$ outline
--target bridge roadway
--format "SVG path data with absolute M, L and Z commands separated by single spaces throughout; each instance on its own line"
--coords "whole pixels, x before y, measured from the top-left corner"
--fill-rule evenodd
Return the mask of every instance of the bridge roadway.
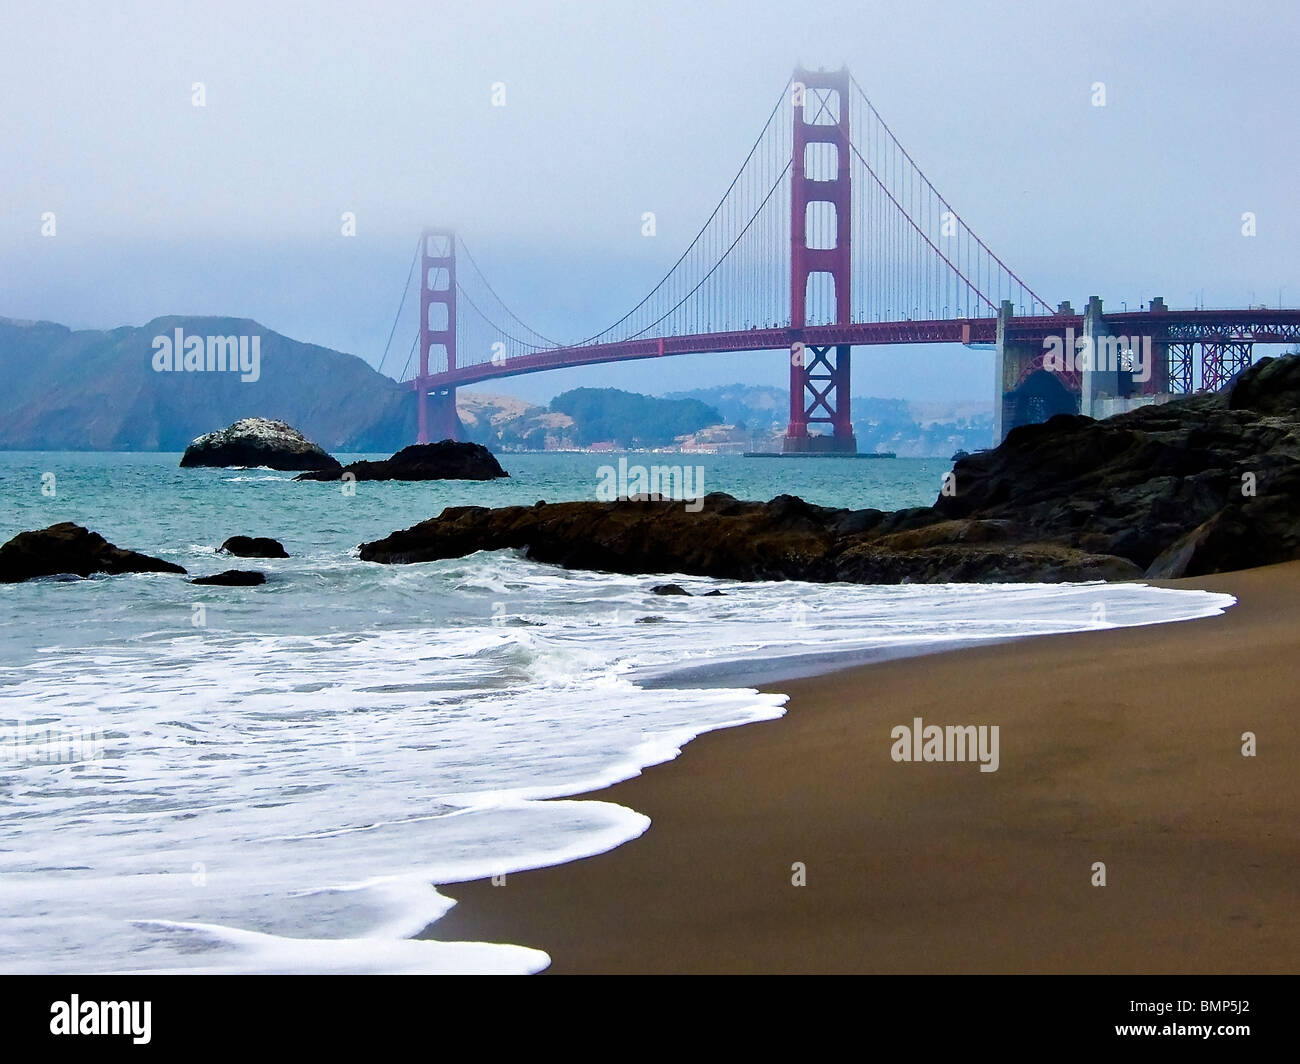
M 444 389 L 513 376 L 563 368 L 690 354 L 792 349 L 797 342 L 810 346 L 865 346 L 944 343 L 985 344 L 997 342 L 997 317 L 987 317 L 910 321 L 895 321 L 813 326 L 765 328 L 633 340 L 557 348 L 504 359 L 459 366 L 411 381 L 414 388 Z M 1300 343 L 1300 309 L 1250 309 L 1204 310 L 1135 310 L 1104 313 L 1106 324 L 1114 334 L 1150 336 L 1154 342 L 1202 342 L 1215 340 L 1261 343 Z M 1084 315 L 1068 314 L 1010 317 L 1007 327 L 1008 337 L 1027 342 L 1062 333 L 1069 327 L 1081 334 Z

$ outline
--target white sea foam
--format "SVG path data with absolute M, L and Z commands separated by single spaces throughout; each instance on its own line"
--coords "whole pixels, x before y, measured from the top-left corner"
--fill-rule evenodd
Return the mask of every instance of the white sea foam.
M 682 689 L 647 684 L 683 667 L 762 661 L 795 670 L 801 657 L 867 653 L 1210 616 L 1232 605 L 1229 596 L 1127 585 L 859 586 L 721 583 L 684 577 L 644 578 L 564 572 L 500 553 L 426 566 L 379 568 L 348 560 L 323 570 L 304 560 L 287 563 L 283 599 L 237 600 L 213 599 L 205 629 L 152 626 L 126 639 L 108 631 L 34 652 L 0 676 L 0 726 L 33 720 L 104 729 L 104 758 L 78 763 L 0 765 L 0 971 L 536 971 L 548 962 L 544 953 L 507 944 L 419 942 L 411 937 L 444 912 L 450 902 L 432 886 L 552 864 L 608 850 L 648 829 L 644 815 L 603 801 L 555 800 L 612 783 L 672 757 L 700 732 L 780 716 L 784 699 L 729 679 L 731 686 Z M 323 582 L 380 627 L 362 630 L 301 609 L 309 589 Z M 663 578 L 699 591 L 722 587 L 723 598 L 655 597 L 647 589 Z M 162 595 L 171 585 L 117 585 L 104 594 Z
M 294 479 L 292 474 L 290 475 L 267 475 L 257 476 L 241 475 L 222 478 L 225 482 L 230 483 L 263 482 L 274 481 L 290 482 Z M 252 468 L 265 470 L 269 470 L 270 467 L 236 467 L 239 468 Z

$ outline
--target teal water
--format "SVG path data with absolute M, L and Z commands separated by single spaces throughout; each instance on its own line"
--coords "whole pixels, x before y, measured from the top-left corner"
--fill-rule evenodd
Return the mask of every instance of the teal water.
M 510 478 L 487 482 L 362 482 L 350 498 L 335 484 L 292 483 L 291 475 L 264 470 L 181 470 L 178 454 L 21 452 L 0 452 L 1 537 L 68 519 L 99 531 L 113 542 L 179 561 L 191 543 L 218 543 L 235 533 L 293 536 L 305 550 L 346 548 L 435 515 L 447 506 L 473 504 L 489 506 L 595 499 L 601 466 L 616 464 L 620 455 L 572 454 L 522 454 L 501 456 Z M 702 469 L 705 492 L 723 491 L 740 498 L 765 500 L 790 493 L 817 504 L 838 507 L 891 509 L 932 503 L 950 463 L 934 459 L 839 460 L 835 459 L 774 460 L 737 457 L 627 454 L 629 464 L 688 465 Z M 43 474 L 54 474 L 54 496 L 42 493 Z M 343 461 L 387 455 L 340 456 Z

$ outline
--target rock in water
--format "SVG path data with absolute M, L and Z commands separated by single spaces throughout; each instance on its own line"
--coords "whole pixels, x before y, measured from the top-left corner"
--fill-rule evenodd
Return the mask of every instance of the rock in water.
M 220 546 L 219 551 L 241 557 L 274 558 L 285 558 L 289 557 L 282 544 L 274 538 L 237 535 L 229 538 Z
M 654 585 L 651 590 L 652 594 L 663 596 L 690 596 L 691 593 L 686 590 L 679 585 L 674 583 Z
M 190 583 L 200 585 L 233 586 L 256 586 L 264 583 L 266 579 L 265 575 L 259 571 L 237 570 L 227 570 L 220 573 L 193 579 Z
M 509 476 L 489 450 L 480 444 L 444 440 L 437 443 L 411 445 L 398 452 L 389 459 L 381 461 L 357 461 L 343 468 L 303 473 L 295 480 L 339 480 L 344 474 L 350 474 L 357 480 L 399 480 L 416 481 L 449 479 L 458 480 L 487 480 Z
M 287 471 L 315 470 L 332 471 L 336 477 L 341 466 L 338 461 L 295 429 L 283 422 L 254 417 L 238 420 L 228 428 L 196 438 L 186 450 L 180 463 L 181 467 L 265 467 Z
M 186 570 L 179 565 L 132 551 L 119 548 L 108 542 L 100 535 L 72 522 L 63 522 L 38 531 L 22 532 L 0 547 L 0 582 L 15 583 L 38 577 L 68 574 L 87 577 L 94 573 L 118 574 L 125 573 L 158 572 L 185 574 Z

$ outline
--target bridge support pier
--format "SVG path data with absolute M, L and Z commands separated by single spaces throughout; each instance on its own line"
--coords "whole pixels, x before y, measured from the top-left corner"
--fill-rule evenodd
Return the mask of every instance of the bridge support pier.
M 1084 313 L 1083 337 L 1086 342 L 1085 350 L 1090 356 L 1085 362 L 1081 377 L 1080 413 L 1091 418 L 1102 418 L 1112 411 L 1105 409 L 1106 401 L 1121 397 L 1120 374 L 1116 360 L 1108 356 L 1109 346 L 1103 341 L 1112 334 L 1102 314 L 1102 300 L 1097 296 L 1091 296 Z
M 1235 375 L 1251 365 L 1253 361 L 1253 340 L 1205 340 L 1201 346 L 1201 389 L 1208 391 L 1217 391 L 1227 385 Z
M 856 453 L 857 446 L 850 415 L 850 396 L 851 345 L 805 347 L 800 343 L 791 354 L 790 423 L 782 447 L 784 453 Z M 831 425 L 831 434 L 813 434 L 808 431 L 809 424 Z
M 456 410 L 456 391 L 455 387 L 432 389 L 422 387 L 417 390 L 417 419 L 419 443 L 437 442 L 446 439 L 464 441 L 465 432 Z
M 1023 338 L 1016 336 L 1011 328 L 1015 308 L 1010 300 L 1003 300 L 998 312 L 995 350 L 994 413 L 994 446 L 1000 444 L 1012 428 L 1044 420 L 1053 413 L 1065 412 L 1065 390 L 1058 380 L 1054 388 L 1042 369 L 1044 349 L 1041 337 Z

